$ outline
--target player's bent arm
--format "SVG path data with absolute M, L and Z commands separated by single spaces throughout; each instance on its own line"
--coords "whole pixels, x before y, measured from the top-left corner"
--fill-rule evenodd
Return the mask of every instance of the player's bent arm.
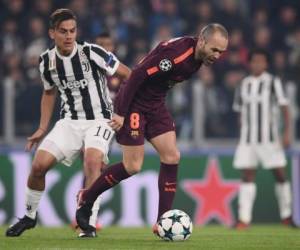
M 40 124 L 39 128 L 42 130 L 46 131 L 48 128 L 53 111 L 55 103 L 57 93 L 57 89 L 55 88 L 53 88 L 49 90 L 44 90 L 43 93 L 41 101 L 41 111 Z
M 120 63 L 115 73 L 118 76 L 122 79 L 125 80 L 129 79 L 129 77 L 131 73 L 131 69 L 127 67 L 127 66 L 122 63 Z

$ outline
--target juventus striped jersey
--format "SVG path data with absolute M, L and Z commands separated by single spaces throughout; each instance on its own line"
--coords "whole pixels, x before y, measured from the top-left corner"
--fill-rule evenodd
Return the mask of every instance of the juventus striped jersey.
M 236 90 L 233 108 L 236 111 L 241 112 L 241 128 L 240 143 L 246 144 L 253 143 L 255 144 L 260 143 L 270 143 L 279 141 L 279 130 L 278 126 L 279 122 L 279 106 L 288 105 L 288 101 L 284 93 L 282 83 L 280 79 L 264 71 L 260 76 L 256 77 L 251 75 L 243 79 L 240 86 Z
M 68 56 L 62 56 L 58 51 L 56 47 L 50 48 L 40 55 L 40 63 L 39 68 L 45 91 L 57 86 L 61 99 L 61 110 L 60 114 L 62 119 L 64 118 L 77 120 L 82 119 L 91 120 L 104 118 L 111 119 L 112 111 L 112 103 L 107 86 L 106 74 L 113 75 L 117 70 L 119 63 L 118 59 L 111 53 L 97 45 L 84 42 L 82 43 L 76 42 L 72 53 Z

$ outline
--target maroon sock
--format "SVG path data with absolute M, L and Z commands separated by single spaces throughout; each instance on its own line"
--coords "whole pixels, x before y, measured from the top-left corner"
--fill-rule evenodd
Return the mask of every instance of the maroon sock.
M 159 195 L 159 202 L 158 215 L 157 220 L 159 220 L 160 216 L 165 212 L 171 209 L 172 207 L 173 201 L 175 196 L 177 183 L 177 176 L 178 164 L 166 164 L 161 162 L 159 177 L 158 181 Z
M 122 162 L 120 162 L 109 167 L 103 171 L 101 175 L 83 195 L 83 200 L 90 203 L 94 203 L 94 202 L 100 194 L 107 190 L 116 185 L 123 180 L 131 176 L 132 175 L 129 175 L 124 166 Z

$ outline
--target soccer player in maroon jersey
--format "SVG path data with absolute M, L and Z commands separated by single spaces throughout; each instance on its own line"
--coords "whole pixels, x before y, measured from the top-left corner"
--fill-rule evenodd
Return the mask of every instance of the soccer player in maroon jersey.
M 165 104 L 165 98 L 168 90 L 178 83 L 188 79 L 200 68 L 202 64 L 208 66 L 214 63 L 226 49 L 228 44 L 228 33 L 222 25 L 214 23 L 206 26 L 202 29 L 198 38 L 192 37 L 182 37 L 162 42 L 145 57 L 133 70 L 129 79 L 121 87 L 115 101 L 115 113 L 110 123 L 111 127 L 117 131 L 117 142 L 122 145 L 123 161 L 107 168 L 89 189 L 80 191 L 78 197 L 78 208 L 76 212 L 77 223 L 84 230 L 88 225 L 92 205 L 99 195 L 117 184 L 121 181 L 135 174 L 141 170 L 144 157 L 144 137 L 150 142 L 159 154 L 161 163 L 158 181 L 159 195 L 158 220 L 163 213 L 171 209 L 176 190 L 178 165 L 180 158 L 180 153 L 176 145 L 176 138 L 174 122 Z M 156 232 L 156 224 L 152 230 Z

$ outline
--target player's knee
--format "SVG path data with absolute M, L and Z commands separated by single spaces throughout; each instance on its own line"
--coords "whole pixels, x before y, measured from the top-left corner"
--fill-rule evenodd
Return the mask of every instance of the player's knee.
M 34 161 L 32 165 L 31 174 L 32 176 L 37 177 L 44 177 L 46 174 L 48 170 L 48 166 L 40 162 L 36 161 Z
M 124 166 L 127 171 L 130 175 L 133 175 L 141 171 L 143 160 L 142 158 L 132 158 L 132 159 L 125 161 L 123 161 Z
M 175 164 L 179 163 L 180 159 L 180 151 L 176 149 L 176 150 L 171 151 L 161 156 L 161 161 L 167 164 Z
M 92 157 L 88 157 L 84 159 L 84 169 L 86 173 L 91 173 L 91 174 L 95 172 L 99 172 L 101 169 L 102 160 L 98 158 Z

